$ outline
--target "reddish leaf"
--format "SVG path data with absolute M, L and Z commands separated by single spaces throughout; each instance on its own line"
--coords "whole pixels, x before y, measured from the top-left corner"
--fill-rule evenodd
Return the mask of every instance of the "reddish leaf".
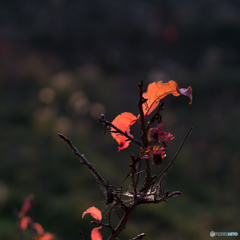
M 128 112 L 124 112 L 116 117 L 113 121 L 112 124 L 114 125 L 122 131 L 127 133 L 129 136 L 133 137 L 130 133 L 130 126 L 136 122 L 139 117 L 134 116 L 133 114 Z M 129 141 L 125 141 L 128 139 L 126 137 L 121 134 L 113 132 L 111 132 L 113 138 L 117 141 L 119 145 L 118 149 L 119 151 L 129 146 Z M 113 131 L 115 131 L 114 127 L 110 129 Z
M 102 217 L 102 215 L 101 211 L 97 208 L 93 206 L 89 208 L 83 213 L 82 218 L 84 218 L 85 214 L 90 213 L 92 217 L 96 219 L 97 220 L 101 221 Z
M 158 126 L 154 128 L 151 128 L 148 133 L 148 139 L 150 142 L 155 141 L 168 143 L 169 141 L 174 139 L 173 135 L 167 132 L 162 131 L 162 128 L 160 128 L 164 125 L 162 124 L 158 124 Z
M 44 230 L 42 226 L 38 223 L 33 223 L 32 226 L 37 232 L 38 235 L 43 235 L 44 234 Z
M 24 200 L 24 203 L 21 208 L 21 212 L 23 212 L 25 214 L 30 210 L 31 206 L 32 196 L 27 198 Z
M 44 233 L 43 235 L 39 237 L 39 240 L 52 240 L 54 237 L 54 235 L 50 233 Z
M 34 198 L 34 197 L 33 195 L 29 195 L 24 201 L 24 202 L 19 213 L 18 214 L 19 218 L 21 218 L 26 215 L 29 210 L 30 210 L 32 206 L 32 202 Z
M 91 233 L 91 239 L 94 240 L 102 240 L 102 236 L 99 230 L 101 227 L 99 228 L 94 228 Z
M 185 88 L 179 89 L 177 84 L 176 82 L 171 80 L 167 83 L 162 83 L 161 81 L 152 83 L 148 85 L 147 92 L 143 93 L 143 97 L 148 100 L 144 103 L 143 107 L 143 111 L 145 116 L 151 113 L 158 105 L 160 100 L 169 94 L 173 94 L 175 96 L 184 95 L 189 97 L 190 99 L 190 105 L 192 102 L 192 88 L 189 86 L 186 90 Z
M 44 233 L 43 235 L 39 235 L 35 236 L 32 240 L 50 240 L 54 239 L 55 236 L 53 234 L 49 233 Z
M 29 223 L 32 223 L 32 219 L 30 217 L 26 216 L 22 218 L 20 224 L 20 229 L 25 230 L 26 230 Z

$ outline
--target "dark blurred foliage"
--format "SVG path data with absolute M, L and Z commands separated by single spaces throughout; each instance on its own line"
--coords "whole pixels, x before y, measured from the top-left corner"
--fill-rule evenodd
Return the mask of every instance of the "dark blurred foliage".
M 137 115 L 138 90 L 136 85 L 144 78 L 146 88 L 150 82 L 161 80 L 165 82 L 171 79 L 177 81 L 180 87 L 193 86 L 193 104 L 189 107 L 187 98 L 170 96 L 166 97 L 163 113 L 164 130 L 172 133 L 175 137 L 164 164 L 170 161 L 190 127 L 194 126 L 194 131 L 183 148 L 166 182 L 166 190 L 182 190 L 184 195 L 161 204 L 152 206 L 143 206 L 137 210 L 120 239 L 129 239 L 142 232 L 147 232 L 147 239 L 200 239 L 208 239 L 210 231 L 239 231 L 240 169 L 239 146 L 240 99 L 239 95 L 240 83 L 240 7 L 238 1 L 209 0 L 129 1 L 109 0 L 95 1 L 68 0 L 31 1 L 2 0 L 0 4 L 0 83 L 1 127 L 0 196 L 0 239 L 8 240 L 19 239 L 16 221 L 12 213 L 14 207 L 20 208 L 25 197 L 31 194 L 35 194 L 35 221 L 41 223 L 45 230 L 56 234 L 59 240 L 68 239 L 79 239 L 78 228 L 82 229 L 86 239 L 90 239 L 90 232 L 93 227 L 90 218 L 81 219 L 82 212 L 94 205 L 106 213 L 104 197 L 89 170 L 82 166 L 66 144 L 58 138 L 57 133 L 61 132 L 71 139 L 78 148 L 99 171 L 105 179 L 120 186 L 129 169 L 130 153 L 137 154 L 139 149 L 132 142 L 129 148 L 117 153 L 117 145 L 108 132 L 104 135 L 102 125 L 96 121 L 102 112 L 110 122 L 120 113 L 127 111 Z M 133 125 L 132 131 L 136 138 L 139 134 L 138 127 Z M 107 230 L 102 230 L 105 239 L 108 234 Z M 156 167 L 155 172 L 162 170 Z

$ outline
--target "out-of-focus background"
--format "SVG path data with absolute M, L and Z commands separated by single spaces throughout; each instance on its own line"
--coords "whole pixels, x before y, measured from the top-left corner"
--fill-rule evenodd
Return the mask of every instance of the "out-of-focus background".
M 168 163 L 174 155 L 190 127 L 194 127 L 194 131 L 187 141 L 167 179 L 165 189 L 171 191 L 177 190 L 182 191 L 184 195 L 154 206 L 143 206 L 138 209 L 131 219 L 120 239 L 130 239 L 142 232 L 148 233 L 146 239 L 156 240 L 163 239 L 175 240 L 208 239 L 210 231 L 229 232 L 240 232 L 240 154 L 239 150 L 240 94 L 240 7 L 238 1 L 209 0 L 129 1 L 111 0 L 93 1 L 71 0 L 28 1 L 2 0 L 0 4 L 0 119 L 1 123 L 0 198 L 0 239 L 7 240 L 20 239 L 16 222 L 12 212 L 14 207 L 20 208 L 24 199 L 30 194 L 35 194 L 35 221 L 41 223 L 45 230 L 56 234 L 58 240 L 79 239 L 78 229 L 81 228 L 86 239 L 90 239 L 90 232 L 94 226 L 90 224 L 91 217 L 81 218 L 82 213 L 93 204 L 106 214 L 104 197 L 91 173 L 81 165 L 68 146 L 58 138 L 57 133 L 66 134 L 108 182 L 121 186 L 123 179 L 129 171 L 130 153 L 137 154 L 139 150 L 132 142 L 128 148 L 117 153 L 117 145 L 108 131 L 104 136 L 102 125 L 96 121 L 102 112 L 110 122 L 119 114 L 126 111 L 137 115 L 138 90 L 136 85 L 144 78 L 145 89 L 150 82 L 176 80 L 180 88 L 193 86 L 193 105 L 188 105 L 189 99 L 183 96 L 177 97 L 169 96 L 164 99 L 165 107 L 162 113 L 165 131 L 171 132 L 175 137 L 168 152 L 164 164 Z M 135 137 L 139 137 L 138 125 L 134 125 L 131 130 Z M 108 230 L 102 229 L 105 240 L 108 235 Z M 155 167 L 156 172 L 163 170 Z

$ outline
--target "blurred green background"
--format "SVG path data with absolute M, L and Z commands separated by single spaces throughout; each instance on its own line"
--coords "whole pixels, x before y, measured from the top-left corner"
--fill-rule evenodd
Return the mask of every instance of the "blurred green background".
M 180 88 L 193 86 L 193 105 L 188 105 L 189 99 L 183 96 L 177 97 L 169 96 L 164 99 L 165 107 L 162 113 L 165 131 L 171 132 L 175 137 L 168 152 L 164 164 L 168 163 L 174 155 L 190 127 L 194 127 L 194 131 L 187 141 L 167 179 L 165 189 L 171 191 L 177 190 L 182 191 L 184 195 L 154 206 L 141 206 L 135 213 L 119 239 L 129 239 L 144 231 L 147 235 L 146 239 L 156 240 L 163 239 L 175 240 L 208 239 L 210 231 L 228 232 L 229 231 L 240 232 L 240 159 L 239 154 L 240 90 L 240 5 L 238 1 L 208 0 L 131 1 L 109 0 L 96 1 L 68 0 L 31 1 L 2 0 L 0 4 L 0 106 L 1 135 L 0 186 L 0 239 L 7 240 L 20 239 L 16 222 L 12 212 L 15 207 L 20 208 L 25 197 L 31 194 L 35 194 L 35 221 L 41 223 L 45 230 L 56 234 L 58 240 L 79 239 L 78 228 L 82 229 L 85 239 L 90 239 L 90 232 L 94 226 L 90 224 L 92 217 L 81 218 L 82 213 L 93 204 L 106 214 L 104 197 L 88 169 L 81 165 L 68 146 L 56 136 L 59 132 L 66 135 L 98 170 L 105 179 L 119 186 L 129 170 L 130 153 L 138 154 L 138 147 L 131 143 L 128 149 L 117 152 L 117 145 L 108 131 L 104 136 L 102 125 L 96 121 L 102 112 L 110 122 L 119 114 L 126 111 L 137 115 L 138 90 L 137 85 L 142 78 L 145 82 L 145 90 L 149 83 L 160 80 L 165 81 L 176 80 Z M 139 136 L 138 126 L 134 125 L 131 130 L 135 137 Z M 108 230 L 102 229 L 104 240 L 108 235 Z M 155 172 L 161 172 L 159 168 L 155 166 Z

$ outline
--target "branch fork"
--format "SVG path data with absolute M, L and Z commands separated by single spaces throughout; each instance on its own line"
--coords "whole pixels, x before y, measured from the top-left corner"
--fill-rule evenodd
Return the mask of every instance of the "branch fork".
M 164 187 L 166 176 L 181 150 L 186 140 L 194 128 L 191 128 L 185 137 L 178 151 L 172 160 L 158 176 L 152 175 L 151 168 L 150 159 L 144 158 L 142 153 L 138 154 L 136 158 L 133 154 L 130 155 L 131 159 L 131 163 L 129 165 L 130 171 L 124 180 L 130 176 L 131 181 L 130 188 L 125 190 L 122 189 L 122 187 L 118 188 L 109 184 L 109 182 L 105 180 L 95 168 L 87 159 L 84 155 L 80 153 L 70 140 L 62 134 L 57 135 L 64 141 L 65 141 L 79 159 L 81 163 L 87 167 L 93 174 L 97 181 L 106 198 L 106 203 L 111 205 L 110 209 L 107 214 L 109 217 L 109 224 L 105 224 L 100 222 L 92 221 L 93 224 L 110 229 L 111 234 L 107 240 L 116 240 L 120 233 L 124 230 L 129 219 L 137 207 L 143 204 L 156 204 L 162 202 L 167 202 L 167 199 L 181 195 L 183 192 L 177 191 L 170 193 L 168 192 L 170 191 L 164 192 Z M 138 86 L 139 90 L 139 100 L 137 105 L 139 110 L 142 134 L 141 137 L 141 141 L 135 139 L 126 132 L 121 131 L 119 128 L 107 120 L 103 114 L 99 117 L 98 121 L 104 124 L 104 132 L 110 128 L 114 129 L 112 132 L 123 135 L 129 141 L 133 142 L 144 150 L 146 150 L 149 145 L 148 134 L 147 134 L 150 128 L 156 121 L 160 123 L 162 119 L 160 112 L 163 108 L 164 103 L 161 103 L 157 108 L 154 114 L 147 124 L 145 123 L 146 117 L 143 110 L 143 106 L 147 99 L 143 98 L 143 82 L 142 80 Z M 124 213 L 119 223 L 116 227 L 113 227 L 111 221 L 111 213 L 120 208 L 123 209 Z M 142 233 L 132 239 L 132 240 L 143 239 L 146 233 Z M 144 180 L 143 185 L 139 187 L 139 179 L 142 173 L 144 176 Z M 83 239 L 82 232 L 80 231 L 80 238 Z M 145 162 L 145 168 L 142 169 L 143 162 Z M 156 183 L 159 179 L 159 184 Z

